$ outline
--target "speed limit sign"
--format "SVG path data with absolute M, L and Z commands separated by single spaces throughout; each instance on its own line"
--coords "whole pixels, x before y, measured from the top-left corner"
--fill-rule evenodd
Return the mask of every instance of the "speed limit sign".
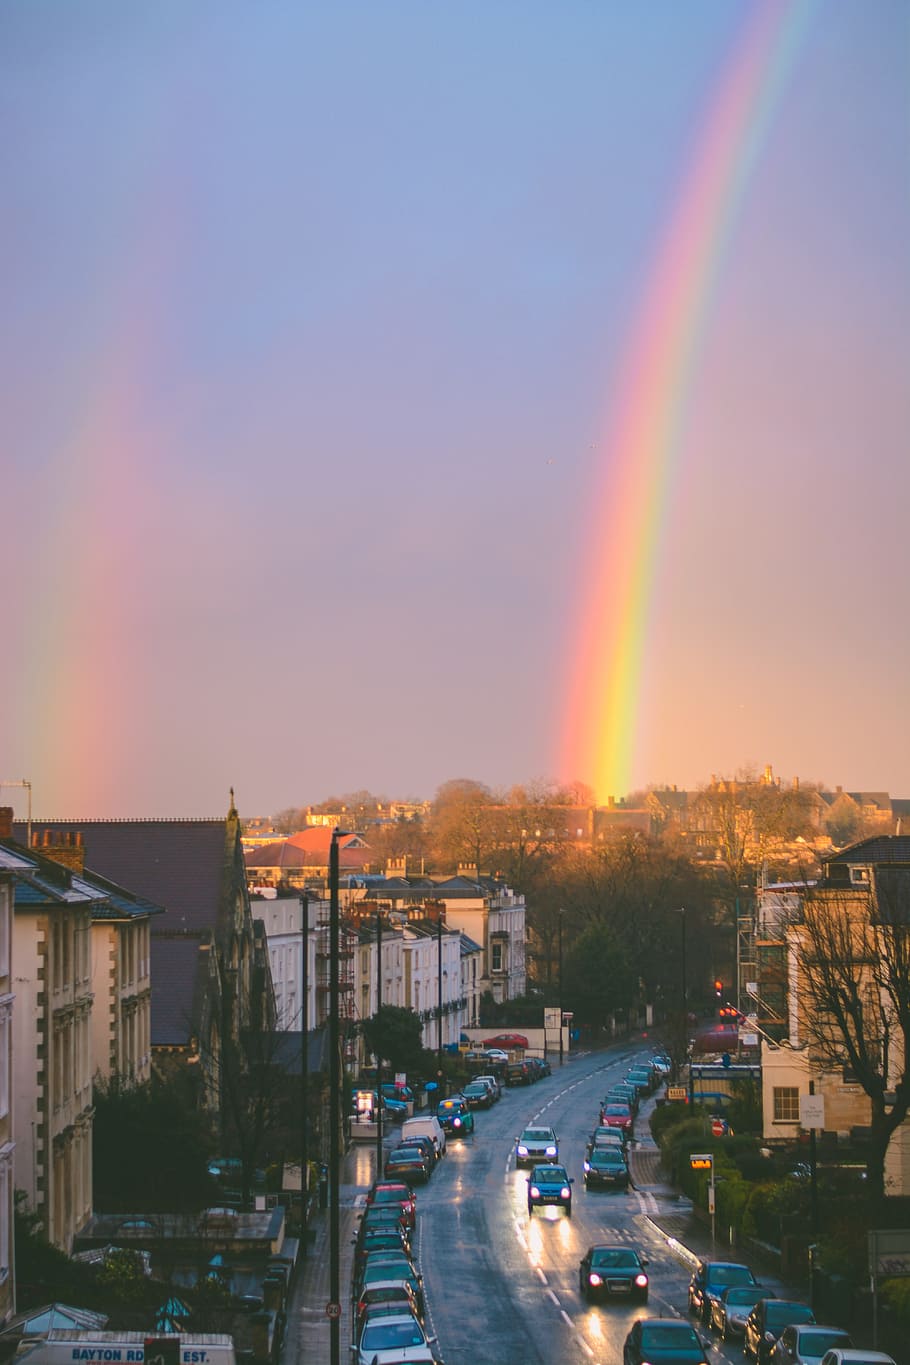
M 341 1306 L 339 1302 L 331 1301 L 326 1304 L 325 1312 L 328 1318 L 333 1319 L 339 1318 L 341 1314 Z

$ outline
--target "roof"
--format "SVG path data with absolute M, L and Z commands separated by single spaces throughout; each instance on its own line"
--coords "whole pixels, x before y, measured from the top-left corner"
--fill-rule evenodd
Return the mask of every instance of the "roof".
M 859 864 L 910 863 L 910 836 L 900 835 L 875 835 L 862 840 L 822 859 L 824 865 L 837 864 Z

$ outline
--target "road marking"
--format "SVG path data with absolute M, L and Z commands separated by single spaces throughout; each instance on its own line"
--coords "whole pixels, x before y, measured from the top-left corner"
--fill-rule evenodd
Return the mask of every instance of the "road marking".
M 555 1293 L 552 1289 L 548 1288 L 547 1292 L 549 1297 L 552 1301 L 558 1308 L 561 1307 L 559 1299 Z
M 535 1269 L 542 1283 L 546 1286 L 548 1283 L 546 1276 L 544 1272 L 540 1266 L 535 1266 Z
M 568 1326 L 575 1332 L 575 1324 L 567 1312 L 563 1309 L 561 1309 L 560 1314 Z

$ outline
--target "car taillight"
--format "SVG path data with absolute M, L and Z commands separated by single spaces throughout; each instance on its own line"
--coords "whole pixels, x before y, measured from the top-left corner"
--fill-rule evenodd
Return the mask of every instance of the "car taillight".
M 642 1273 L 635 1277 L 635 1282 L 636 1286 L 642 1288 L 646 1287 L 648 1283 L 648 1276 Z
M 589 1281 L 589 1285 L 596 1287 L 603 1283 L 602 1277 L 595 1272 L 591 1271 L 588 1277 Z
M 459 1117 L 455 1117 L 453 1121 L 453 1126 L 457 1128 L 461 1126 L 462 1121 Z
M 540 1189 L 535 1185 L 530 1186 L 530 1194 L 532 1198 L 538 1198 L 540 1195 Z

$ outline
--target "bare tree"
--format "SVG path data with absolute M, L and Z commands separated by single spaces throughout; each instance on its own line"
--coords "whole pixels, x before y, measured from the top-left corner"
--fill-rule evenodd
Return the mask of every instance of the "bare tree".
M 867 1095 L 871 1106 L 868 1186 L 871 1199 L 883 1200 L 885 1155 L 892 1136 L 910 1110 L 910 868 L 877 867 L 874 885 L 866 888 L 834 888 L 825 884 L 807 893 L 802 919 L 790 930 L 798 964 L 801 1025 L 814 1055 L 828 1068 L 848 1067 Z

